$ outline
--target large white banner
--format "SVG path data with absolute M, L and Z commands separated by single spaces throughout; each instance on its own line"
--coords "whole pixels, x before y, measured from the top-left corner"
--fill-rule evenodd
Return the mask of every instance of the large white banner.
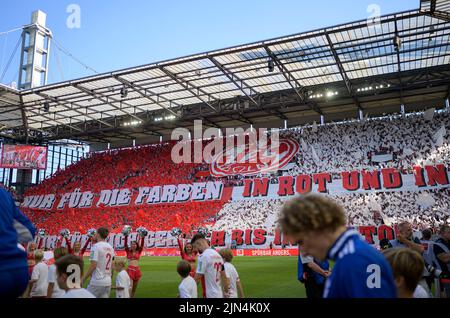
M 219 200 L 226 201 L 230 200 L 235 201 L 257 199 L 288 199 L 298 194 L 313 193 L 325 193 L 331 195 L 344 195 L 358 193 L 401 191 L 415 191 L 450 188 L 450 173 L 444 165 L 422 167 L 418 166 L 413 167 L 414 174 L 404 174 L 397 169 L 391 168 L 369 171 L 349 171 L 341 172 L 338 179 L 333 179 L 332 173 L 303 174 L 295 176 L 284 176 L 273 178 L 251 178 L 243 179 L 244 186 L 235 186 L 226 190 L 222 182 L 197 182 L 190 184 L 167 185 L 150 187 L 142 186 L 135 190 L 127 188 L 121 189 L 106 189 L 98 193 L 76 190 L 70 193 L 27 196 L 21 206 L 30 209 L 55 210 L 62 210 L 66 208 L 77 209 L 96 207 L 116 207 L 139 206 L 170 203 L 181 203 Z
M 207 235 L 212 246 L 221 248 L 226 247 L 234 247 L 242 249 L 251 249 L 258 248 L 267 249 L 283 247 L 290 248 L 297 248 L 296 242 L 289 242 L 278 230 L 273 233 L 268 233 L 265 229 L 258 228 L 254 229 L 234 229 L 230 231 L 212 231 Z M 380 240 L 384 239 L 393 240 L 397 232 L 395 228 L 385 225 L 380 226 L 360 226 L 356 228 L 364 239 L 370 244 L 378 245 Z M 157 232 L 149 232 L 144 239 L 144 248 L 147 249 L 179 249 L 177 239 L 171 235 L 169 231 L 159 231 Z M 66 242 L 59 236 L 54 235 L 41 238 L 37 237 L 35 240 L 39 245 L 40 248 L 54 248 L 58 245 L 66 248 Z M 122 233 L 115 234 L 113 233 L 108 236 L 107 241 L 110 244 L 118 251 L 124 250 L 124 237 Z M 74 242 L 80 242 L 83 247 L 89 237 L 86 235 L 75 234 L 68 236 L 72 246 Z M 128 242 L 136 241 L 141 242 L 141 237 L 136 233 L 132 233 L 129 237 Z M 414 233 L 414 236 L 421 238 L 420 233 Z M 181 239 L 184 243 L 190 241 Z M 89 244 L 87 248 L 89 250 L 92 244 Z
M 232 199 L 236 201 L 242 200 L 263 199 L 289 199 L 299 194 L 312 193 L 325 193 L 332 196 L 339 196 L 357 193 L 389 192 L 396 191 L 402 191 L 413 192 L 425 190 L 449 188 L 450 173 L 443 165 L 434 167 L 428 165 L 424 168 L 416 167 L 417 174 L 402 174 L 396 169 L 384 169 L 367 172 L 368 171 L 360 171 L 342 172 L 339 179 L 333 179 L 331 174 L 325 173 L 310 175 L 304 175 L 279 177 L 276 184 L 270 183 L 270 179 L 264 178 L 249 179 L 244 181 L 244 186 L 234 187 L 233 190 Z

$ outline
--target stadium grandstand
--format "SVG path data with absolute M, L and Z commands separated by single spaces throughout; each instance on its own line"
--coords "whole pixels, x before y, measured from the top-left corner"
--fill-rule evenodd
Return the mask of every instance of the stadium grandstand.
M 381 17 L 378 24 L 368 25 L 366 20 L 241 46 L 175 59 L 65 82 L 18 91 L 4 86 L 0 87 L 2 111 L 0 121 L 4 141 L 25 142 L 60 148 L 63 156 L 58 166 L 52 152 L 51 174 L 84 156 L 86 145 L 93 151 L 127 147 L 170 140 L 171 131 L 179 126 L 193 130 L 193 119 L 201 119 L 206 127 L 296 128 L 316 122 L 321 124 L 423 111 L 430 108 L 444 109 L 448 107 L 450 68 L 449 44 L 450 26 L 447 20 L 422 10 L 406 12 Z M 74 188 L 84 185 L 82 180 L 70 183 L 71 171 L 59 171 L 56 175 L 31 191 L 40 191 L 49 181 L 59 188 L 58 179 Z M 56 146 L 65 138 L 83 143 L 71 149 Z M 33 181 L 40 181 L 49 174 L 35 174 Z M 75 171 L 81 171 L 83 162 L 70 168 Z M 395 47 L 395 37 L 401 37 L 401 47 Z M 320 169 L 330 169 L 328 162 L 321 162 Z M 160 172 L 155 170 L 148 179 L 160 181 L 154 176 Z M 125 164 L 125 174 L 135 173 Z M 3 170 L 3 180 L 8 180 L 8 171 Z M 142 170 L 142 165 L 135 161 L 135 166 Z M 172 172 L 176 180 L 177 171 L 173 168 Z M 437 125 L 424 131 L 430 133 Z M 180 178 L 190 172 L 182 171 Z
M 437 232 L 440 226 L 450 223 L 450 1 L 422 0 L 420 9 L 381 16 L 373 21 L 363 20 L 286 36 L 46 85 L 28 87 L 26 82 L 19 83 L 19 89 L 0 84 L 0 135 L 4 152 L 8 144 L 46 147 L 46 164 L 40 168 L 0 168 L 0 182 L 12 193 L 21 210 L 37 228 L 46 230 L 46 248 L 55 248 L 63 228 L 84 239 L 89 229 L 107 227 L 117 237 L 111 244 L 121 250 L 124 243 L 119 238 L 125 225 L 147 229 L 151 234 L 144 250 L 151 255 L 151 248 L 158 247 L 158 255 L 172 255 L 175 244 L 169 233 L 178 230 L 189 238 L 199 230 L 207 232 L 213 246 L 230 246 L 237 243 L 243 249 L 297 249 L 296 243 L 279 240 L 278 218 L 284 203 L 299 193 L 325 192 L 344 207 L 348 226 L 359 228 L 362 235 L 367 228 L 393 228 L 402 222 L 409 222 L 416 233 L 430 228 Z M 171 137 L 176 128 L 185 128 L 192 134 L 187 148 L 194 148 L 195 120 L 201 120 L 204 129 L 214 127 L 220 137 L 227 137 L 226 128 L 270 129 L 280 135 L 281 144 L 279 154 L 287 160 L 275 170 L 264 171 L 260 165 L 229 166 L 214 162 L 173 162 L 173 149 L 179 142 Z M 391 239 L 389 231 L 374 236 L 371 244 L 378 245 L 384 236 Z M 199 143 L 205 147 L 210 140 L 206 138 Z M 258 235 L 266 237 L 263 242 L 258 242 Z M 254 235 L 248 242 L 243 238 Z

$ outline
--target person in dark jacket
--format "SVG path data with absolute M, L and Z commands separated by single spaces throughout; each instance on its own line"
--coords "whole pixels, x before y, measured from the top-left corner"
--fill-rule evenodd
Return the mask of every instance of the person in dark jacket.
M 355 230 L 346 228 L 346 216 L 342 207 L 335 201 L 323 195 L 309 194 L 299 196 L 285 203 L 281 210 L 278 222 L 281 231 L 287 239 L 293 242 L 301 243 L 303 253 L 321 261 L 330 260 L 334 261 L 334 266 L 331 274 L 326 281 L 323 294 L 323 298 L 396 298 L 397 292 L 391 268 L 382 254 L 362 239 L 361 235 Z
M 27 254 L 24 249 L 19 246 L 19 243 L 24 244 L 33 240 L 36 229 L 27 217 L 21 213 L 10 194 L 4 189 L 0 188 L 0 298 L 6 297 L 11 298 L 17 298 L 24 292 L 27 286 L 29 277 L 27 261 Z
M 311 256 L 304 255 L 300 250 L 301 248 L 301 244 L 299 244 L 298 268 L 297 273 L 297 278 L 300 282 L 304 284 L 306 290 L 306 294 L 307 298 L 322 298 L 323 296 L 326 278 L 331 274 L 329 263 L 328 261 L 321 262 L 315 259 Z

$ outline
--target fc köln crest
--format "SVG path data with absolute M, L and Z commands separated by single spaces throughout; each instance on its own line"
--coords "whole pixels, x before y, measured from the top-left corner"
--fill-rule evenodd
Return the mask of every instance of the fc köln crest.
M 222 177 L 236 175 L 250 176 L 260 174 L 274 173 L 279 170 L 284 170 L 289 163 L 299 150 L 299 143 L 291 139 L 280 139 L 278 148 L 271 149 L 269 144 L 265 150 L 258 149 L 247 144 L 241 149 L 235 146 L 226 148 L 223 152 L 216 154 L 212 160 L 210 167 L 210 172 L 213 177 Z M 218 160 L 222 158 L 223 163 Z M 268 151 L 269 149 L 276 151 Z

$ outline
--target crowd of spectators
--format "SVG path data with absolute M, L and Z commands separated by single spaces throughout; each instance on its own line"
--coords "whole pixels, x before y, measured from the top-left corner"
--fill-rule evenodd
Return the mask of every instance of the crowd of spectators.
M 450 224 L 450 192 L 446 190 L 427 190 L 418 192 L 390 192 L 366 193 L 332 196 L 337 202 L 343 206 L 348 218 L 348 224 L 354 226 L 378 226 L 384 224 L 390 226 L 402 221 L 409 221 L 415 229 L 433 228 L 437 229 L 442 224 Z M 255 199 L 244 201 L 236 201 L 225 204 L 218 214 L 216 222 L 210 229 L 215 230 L 223 230 L 257 228 L 264 228 L 272 235 L 277 227 L 276 219 L 284 201 L 279 199 Z M 434 204 L 423 205 L 421 199 L 424 195 Z
M 296 157 L 296 166 L 288 172 L 294 175 L 305 173 L 309 174 L 323 172 L 328 172 L 337 175 L 342 171 L 384 168 L 394 167 L 411 174 L 413 165 L 420 165 L 442 163 L 448 167 L 450 163 L 450 143 L 445 141 L 445 135 L 450 129 L 450 111 L 437 112 L 431 120 L 427 120 L 421 113 L 411 114 L 407 116 L 395 115 L 367 120 L 339 123 L 331 123 L 326 125 L 294 128 L 284 131 L 283 135 L 296 139 L 300 142 L 301 150 Z M 396 158 L 392 161 L 376 163 L 369 158 L 374 152 L 389 152 Z
M 28 190 L 26 195 L 40 195 L 52 193 L 61 194 L 71 192 L 78 188 L 82 191 L 91 191 L 97 195 L 104 189 L 130 188 L 135 196 L 140 186 L 151 186 L 171 184 L 192 183 L 192 171 L 196 164 L 192 163 L 175 164 L 171 159 L 172 142 L 141 147 L 106 151 L 92 154 L 88 157 L 57 172 L 50 178 L 45 180 L 39 185 Z M 223 204 L 220 200 L 207 202 L 194 202 L 136 206 L 132 205 L 124 207 L 95 207 L 80 209 L 74 209 L 67 207 L 61 210 L 44 210 L 23 208 L 24 212 L 31 218 L 38 228 L 44 228 L 51 234 L 58 233 L 60 229 L 67 228 L 72 231 L 84 232 L 91 228 L 96 228 L 107 225 L 115 232 L 119 232 L 124 224 L 128 224 L 134 227 L 144 226 L 153 231 L 170 229 L 177 226 L 187 231 L 196 225 L 211 222 Z
M 398 115 L 368 120 L 293 128 L 282 131 L 281 136 L 299 140 L 301 150 L 295 157 L 295 164 L 291 170 L 282 172 L 286 175 L 310 174 L 329 171 L 333 176 L 333 180 L 339 180 L 341 171 L 368 170 L 387 168 L 396 168 L 405 173 L 411 173 L 414 165 L 425 165 L 442 164 L 450 168 L 450 143 L 445 141 L 446 132 L 450 130 L 450 112 L 435 112 L 434 118 L 426 118 L 421 114 L 402 116 Z M 394 224 L 400 220 L 406 220 L 412 223 L 415 228 L 430 227 L 435 228 L 450 220 L 450 191 L 441 189 L 416 192 L 386 192 L 351 194 L 333 197 L 347 210 L 348 223 L 355 226 L 366 225 Z M 244 202 L 229 202 L 219 213 L 213 230 L 225 230 L 235 228 L 247 228 L 264 227 L 270 232 L 274 232 L 276 216 L 283 203 L 282 200 L 270 200 L 258 199 Z M 393 160 L 385 162 L 372 162 L 371 157 L 376 153 L 392 154 Z
M 333 174 L 333 179 L 339 179 L 342 171 L 366 169 L 370 170 L 388 167 L 398 168 L 404 173 L 412 173 L 413 165 L 440 164 L 450 167 L 450 144 L 445 137 L 450 128 L 450 114 L 447 110 L 434 113 L 433 118 L 425 118 L 423 114 L 397 115 L 367 120 L 292 128 L 281 131 L 281 137 L 298 139 L 301 151 L 294 157 L 291 170 L 279 171 L 277 175 L 292 175 L 328 172 Z M 273 232 L 278 212 L 282 204 L 281 200 L 260 200 L 232 202 L 218 201 L 147 205 L 139 206 L 88 208 L 74 210 L 67 207 L 62 210 L 47 211 L 32 209 L 23 209 L 37 226 L 57 233 L 62 228 L 83 232 L 107 224 L 113 231 L 119 231 L 123 225 L 144 226 L 151 230 L 169 230 L 173 227 L 179 227 L 186 231 L 208 224 L 211 229 L 229 230 L 235 228 L 252 228 L 261 227 Z M 131 188 L 135 196 L 139 187 L 217 180 L 208 173 L 209 165 L 205 163 L 174 163 L 170 155 L 175 141 L 145 146 L 94 153 L 78 162 L 58 171 L 51 177 L 27 191 L 26 195 L 39 195 L 53 193 L 63 194 L 78 189 L 99 194 L 102 189 Z M 345 207 L 350 225 L 365 225 L 394 224 L 398 220 L 407 220 L 417 227 L 434 227 L 449 221 L 449 191 L 445 189 L 414 192 L 388 192 L 344 195 L 334 197 Z M 219 179 L 226 187 L 242 185 L 244 176 L 231 176 Z M 376 153 L 391 154 L 393 159 L 375 163 L 372 159 Z

